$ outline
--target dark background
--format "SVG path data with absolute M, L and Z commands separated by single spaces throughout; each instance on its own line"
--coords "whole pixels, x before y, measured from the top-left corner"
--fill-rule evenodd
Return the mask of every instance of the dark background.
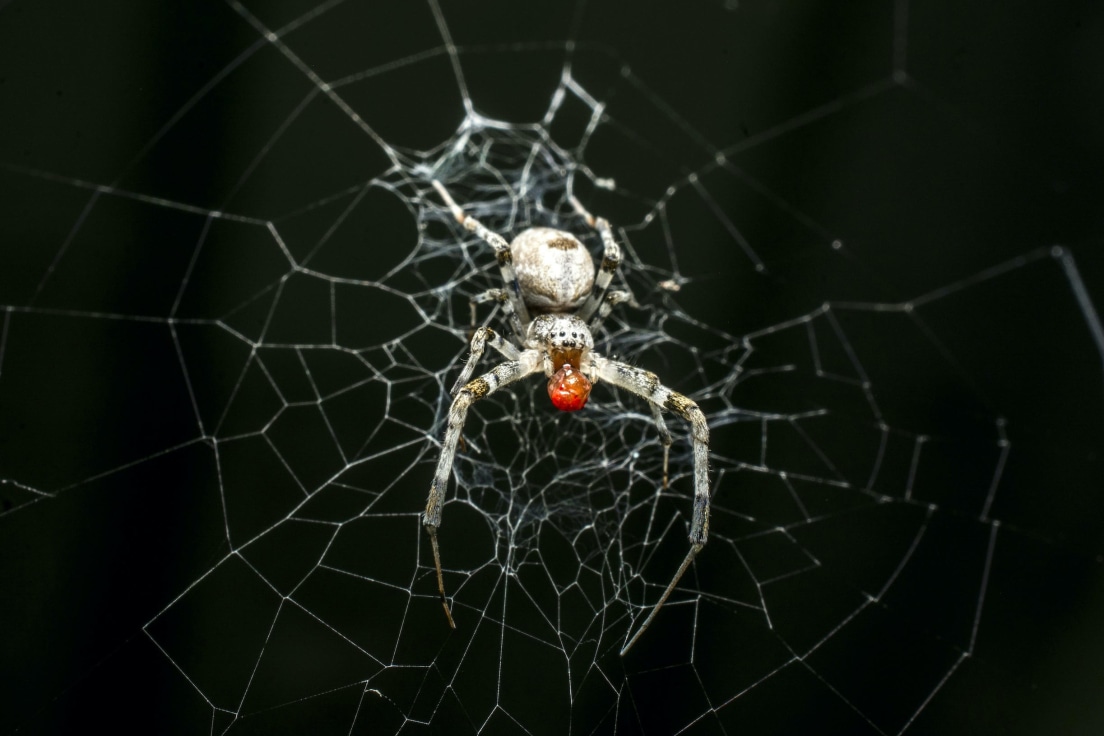
M 259 25 L 281 29 L 286 54 L 228 4 L 0 2 L 0 678 L 0 733 L 64 733 L 97 725 L 121 732 L 421 732 L 563 732 L 555 690 L 572 671 L 571 725 L 576 732 L 1099 733 L 1104 721 L 1101 452 L 1104 379 L 1097 309 L 1104 280 L 1100 202 L 1104 200 L 1104 16 L 1094 3 L 909 2 L 443 3 L 443 19 L 459 52 L 468 94 L 461 95 L 432 6 L 421 3 L 270 3 L 250 9 Z M 515 123 L 540 118 L 566 61 L 611 117 L 585 149 L 586 165 L 617 180 L 620 197 L 582 186 L 592 209 L 637 232 L 644 261 L 687 280 L 677 304 L 708 330 L 670 331 L 713 352 L 699 378 L 735 368 L 737 355 L 715 344 L 751 335 L 750 368 L 784 364 L 805 332 L 786 325 L 832 301 L 846 348 L 859 356 L 896 444 L 875 487 L 853 486 L 849 499 L 932 518 L 904 523 L 828 508 L 826 524 L 798 525 L 791 533 L 830 570 L 823 595 L 771 600 L 775 630 L 748 616 L 703 620 L 692 662 L 680 637 L 696 619 L 678 613 L 624 664 L 605 648 L 550 665 L 526 649 L 473 638 L 469 648 L 441 648 L 426 564 L 406 577 L 342 557 L 346 544 L 413 562 L 419 550 L 414 522 L 435 452 L 417 433 L 378 422 L 382 394 L 356 394 L 338 432 L 410 449 L 349 473 L 295 405 L 292 378 L 240 374 L 252 348 L 304 343 L 379 346 L 409 328 L 402 307 L 364 297 L 379 321 L 330 318 L 328 287 L 289 277 L 291 260 L 313 261 L 319 271 L 377 281 L 412 247 L 416 213 L 369 197 L 359 232 L 372 247 L 327 262 L 310 247 L 337 215 L 323 206 L 314 224 L 299 209 L 374 177 L 393 182 L 381 144 L 323 96 L 299 64 L 331 83 L 367 71 L 337 90 L 382 141 L 410 153 L 452 139 L 469 100 L 482 115 Z M 713 465 L 718 481 L 717 549 L 696 588 L 722 591 L 717 570 L 756 549 L 734 520 L 756 508 L 729 489 L 754 488 L 761 434 L 716 429 Z M 767 412 L 836 401 L 812 373 L 782 386 L 751 381 L 731 394 L 711 388 L 712 416 L 736 416 L 722 404 Z M 286 481 L 286 462 L 309 489 L 378 485 L 386 503 L 358 519 L 357 502 L 325 492 L 326 507 L 283 524 L 301 489 Z M 814 440 L 841 465 L 870 459 L 871 417 L 857 414 Z M 899 561 L 919 528 L 921 553 L 888 598 L 866 608 L 860 566 Z M 432 317 L 457 333 L 419 331 L 408 347 L 432 373 L 463 352 L 459 319 Z M 336 567 L 374 580 L 353 598 L 304 587 L 279 618 L 280 593 Z M 421 408 L 393 410 L 417 428 L 439 422 L 439 386 L 428 375 L 394 387 Z M 377 611 L 386 657 L 365 638 L 345 647 L 327 637 L 353 630 L 336 621 Z M 658 229 L 642 219 L 673 185 L 668 214 L 677 258 L 648 248 Z M 862 623 L 816 650 L 796 633 L 861 609 Z M 766 468 L 798 472 L 807 458 L 773 433 Z M 328 360 L 310 366 L 317 385 L 341 385 L 361 367 Z M 332 539 L 306 519 L 356 519 Z M 276 221 L 291 258 L 274 248 L 263 222 Z M 932 436 L 912 474 L 913 435 Z M 274 421 L 255 444 L 227 442 Z M 257 534 L 264 541 L 240 557 L 227 551 Z M 393 600 L 390 585 L 418 588 L 418 596 Z M 278 299 L 250 299 L 283 279 Z M 315 615 L 334 628 L 311 638 Z

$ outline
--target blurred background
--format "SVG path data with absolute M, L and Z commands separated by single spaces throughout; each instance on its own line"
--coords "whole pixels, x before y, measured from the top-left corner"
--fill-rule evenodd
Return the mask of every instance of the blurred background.
M 1104 721 L 1102 410 L 1104 14 L 1094 3 L 864 2 L 433 2 L 100 3 L 0 2 L 0 733 L 66 733 L 93 725 L 140 733 L 735 733 L 1099 733 Z M 714 538 L 673 603 L 628 658 L 616 653 L 684 554 L 688 447 L 674 449 L 677 494 L 646 489 L 658 462 L 647 413 L 629 400 L 607 397 L 591 418 L 565 424 L 521 390 L 481 412 L 470 430 L 474 450 L 442 532 L 462 629 L 447 639 L 418 522 L 456 359 L 466 354 L 467 296 L 495 283 L 478 243 L 463 247 L 426 183 L 434 165 L 494 228 L 567 223 L 559 165 L 592 211 L 609 217 L 631 248 L 625 278 L 643 307 L 613 320 L 603 348 L 640 363 L 701 402 L 713 425 Z M 511 497 L 539 482 L 569 487 L 568 512 L 502 543 Z M 481 151 L 505 184 L 518 183 L 531 156 L 542 207 L 476 176 Z M 643 467 L 602 471 L 639 451 Z

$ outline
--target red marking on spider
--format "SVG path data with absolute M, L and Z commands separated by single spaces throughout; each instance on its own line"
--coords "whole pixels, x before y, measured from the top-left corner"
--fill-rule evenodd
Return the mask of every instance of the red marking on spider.
M 580 372 L 576 370 L 569 364 L 566 363 L 553 374 L 548 383 L 548 392 L 554 406 L 562 411 L 577 411 L 584 407 L 588 399 L 592 386 L 591 382 Z

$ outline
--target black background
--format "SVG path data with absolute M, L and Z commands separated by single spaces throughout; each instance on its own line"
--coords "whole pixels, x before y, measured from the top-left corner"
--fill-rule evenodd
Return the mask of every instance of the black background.
M 595 136 L 585 163 L 632 194 L 622 199 L 593 192 L 592 208 L 628 224 L 678 182 L 670 213 L 680 273 L 692 281 L 677 298 L 688 314 L 729 335 L 755 333 L 835 301 L 891 305 L 919 299 L 922 324 L 886 321 L 867 331 L 848 325 L 849 345 L 863 355 L 890 425 L 990 443 L 988 454 L 950 453 L 933 462 L 949 478 L 992 477 L 994 418 L 1004 417 L 1012 449 L 989 518 L 1001 521 L 975 645 L 913 722 L 924 640 L 913 627 L 938 619 L 946 591 L 921 580 L 904 584 L 921 606 L 915 618 L 888 616 L 882 640 L 860 641 L 761 682 L 746 694 L 704 668 L 666 680 L 641 677 L 665 657 L 630 663 L 637 700 L 670 698 L 671 723 L 633 719 L 623 697 L 619 720 L 576 717 L 579 732 L 664 732 L 690 723 L 681 713 L 717 709 L 688 732 L 913 733 L 1098 733 L 1104 725 L 1101 546 L 1102 353 L 1090 318 L 1104 282 L 1100 204 L 1104 199 L 1104 17 L 1091 3 L 916 2 L 444 3 L 443 14 L 462 61 L 469 99 L 487 117 L 523 122 L 542 115 L 566 57 L 563 40 L 575 40 L 574 72 L 616 122 L 646 143 L 635 152 L 620 135 Z M 267 220 L 383 172 L 380 146 L 319 95 L 300 117 L 291 113 L 315 85 L 228 4 L 69 3 L 0 1 L 0 301 L 5 318 L 0 368 L 0 732 L 57 733 L 99 726 L 123 732 L 364 732 L 419 732 L 421 724 L 357 713 L 358 698 L 320 696 L 331 673 L 306 639 L 291 669 L 311 698 L 259 713 L 241 705 L 237 720 L 204 699 L 232 688 L 258 658 L 243 642 L 266 638 L 271 617 L 233 576 L 202 605 L 176 599 L 226 555 L 219 484 L 273 490 L 280 474 L 263 450 L 215 469 L 187 391 L 233 378 L 174 374 L 191 337 L 169 340 L 167 319 L 211 209 Z M 287 47 L 325 81 L 432 50 L 426 62 L 382 71 L 341 89 L 342 96 L 386 143 L 424 150 L 452 137 L 465 112 L 431 6 L 418 2 L 385 4 L 348 1 L 283 36 Z M 211 235 L 247 244 L 210 274 L 192 274 L 184 312 L 223 314 L 229 297 L 288 270 L 252 225 Z M 984 550 L 991 530 L 974 505 L 927 532 L 949 569 Z M 685 181 L 694 171 L 766 267 L 760 271 Z M 540 706 L 487 722 L 484 733 L 543 732 Z M 314 6 L 289 2 L 250 9 L 266 27 L 280 28 Z M 429 727 L 460 734 L 480 728 L 443 706 Z M 393 713 L 423 713 L 401 699 L 422 680 L 390 682 Z M 244 345 L 228 335 L 205 336 L 204 351 L 238 355 Z M 421 456 L 407 499 L 416 513 L 429 471 Z M 295 323 L 331 324 L 306 294 Z M 309 535 L 271 533 L 286 549 L 313 548 Z M 378 277 L 392 257 L 374 250 L 362 273 Z M 1058 244 L 1074 257 L 1080 283 L 1049 250 Z M 727 175 L 710 163 L 721 149 L 742 175 Z M 478 683 L 483 658 L 472 656 L 462 677 Z M 438 349 L 441 366 L 463 349 L 454 341 Z M 749 461 L 744 450 L 720 444 L 717 454 Z M 264 148 L 283 121 L 295 132 Z M 209 680 L 195 688 L 187 678 L 210 667 Z M 192 213 L 159 204 L 162 199 L 199 208 Z M 394 239 L 411 238 L 399 213 Z M 770 396 L 735 397 L 770 408 Z M 913 336 L 897 344 L 886 338 L 899 329 Z M 836 529 L 828 548 L 850 541 Z M 955 524 L 981 528 L 958 536 Z

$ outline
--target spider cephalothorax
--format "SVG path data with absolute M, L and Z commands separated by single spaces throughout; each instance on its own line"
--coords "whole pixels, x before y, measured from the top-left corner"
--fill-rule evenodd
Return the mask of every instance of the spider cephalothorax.
M 603 258 L 597 273 L 590 254 L 575 235 L 551 228 L 535 227 L 524 230 L 510 243 L 461 210 L 439 181 L 432 184 L 460 224 L 493 247 L 505 287 L 477 295 L 472 303 L 496 301 L 503 307 L 514 340 L 507 340 L 487 326 L 477 329 L 471 341 L 471 353 L 452 390 L 453 399 L 448 418 L 448 426 L 422 520 L 431 540 L 441 602 L 451 627 L 456 628 L 444 589 L 437 532 L 440 525 L 445 491 L 469 406 L 504 386 L 539 372 L 548 377 L 548 392 L 554 406 L 566 412 L 584 408 L 594 384 L 601 380 L 640 396 L 648 402 L 664 448 L 663 487 L 667 485 L 668 451 L 672 441 L 661 412 L 672 411 L 689 422 L 694 453 L 694 501 L 690 532 L 691 549 L 651 613 L 620 652 L 624 654 L 647 628 L 707 539 L 709 523 L 708 428 L 703 414 L 693 400 L 662 385 L 654 373 L 594 353 L 593 333 L 614 305 L 629 298 L 625 292 L 608 290 L 621 261 L 621 251 L 606 220 L 592 217 L 573 196 L 571 205 L 602 238 Z M 471 376 L 488 343 L 506 360 L 478 378 Z
M 542 314 L 536 317 L 529 325 L 527 345 L 542 352 L 544 356 L 544 372 L 549 375 L 548 390 L 553 404 L 560 410 L 571 411 L 582 409 L 588 398 L 593 383 L 586 377 L 592 370 L 589 360 L 589 354 L 593 347 L 593 338 L 585 322 L 573 315 Z

